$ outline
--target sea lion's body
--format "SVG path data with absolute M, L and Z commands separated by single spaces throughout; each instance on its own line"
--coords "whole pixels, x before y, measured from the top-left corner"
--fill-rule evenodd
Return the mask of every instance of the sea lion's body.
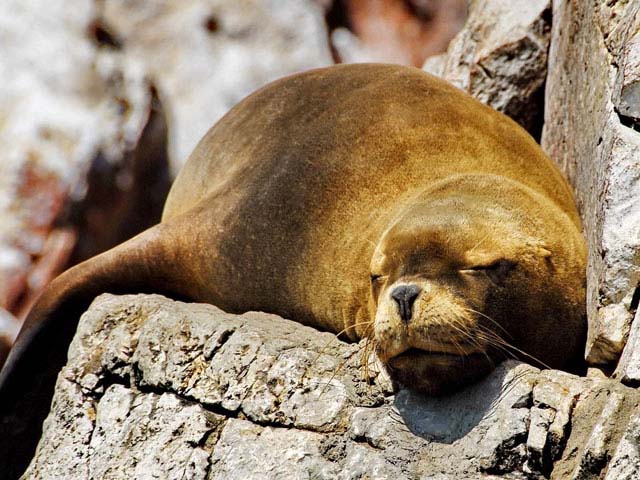
M 350 65 L 312 71 L 274 82 L 236 105 L 202 140 L 175 181 L 166 203 L 162 223 L 124 244 L 68 271 L 56 280 L 30 315 L 16 350 L 3 373 L 0 414 L 10 410 L 12 392 L 30 383 L 26 376 L 43 367 L 42 358 L 55 331 L 65 330 L 57 349 L 65 348 L 76 325 L 61 327 L 69 312 L 81 310 L 99 292 L 157 291 L 214 304 L 233 312 L 262 310 L 335 332 L 343 331 L 352 339 L 372 335 L 379 293 L 371 299 L 370 264 L 391 226 L 417 203 L 424 204 L 433 190 L 462 198 L 479 188 L 477 194 L 499 202 L 534 202 L 520 207 L 524 212 L 547 209 L 537 227 L 546 247 L 561 259 L 548 270 L 561 271 L 561 280 L 542 283 L 565 290 L 554 296 L 557 318 L 550 318 L 547 310 L 525 305 L 501 305 L 513 312 L 512 327 L 518 348 L 526 350 L 529 341 L 536 355 L 551 354 L 542 360 L 557 367 L 578 351 L 584 327 L 582 318 L 584 253 L 579 221 L 570 189 L 560 174 L 528 134 L 510 120 L 447 84 L 416 69 L 385 65 Z M 476 212 L 465 221 L 467 226 L 480 214 Z M 561 237 L 566 238 L 567 245 L 555 247 Z M 455 252 L 451 258 L 462 259 L 465 252 Z M 541 339 L 529 339 L 532 333 L 539 332 Z M 405 328 L 391 323 L 384 328 Z M 425 234 L 435 239 L 435 229 Z M 544 338 L 555 331 L 555 339 Z M 547 229 L 551 240 L 544 240 Z

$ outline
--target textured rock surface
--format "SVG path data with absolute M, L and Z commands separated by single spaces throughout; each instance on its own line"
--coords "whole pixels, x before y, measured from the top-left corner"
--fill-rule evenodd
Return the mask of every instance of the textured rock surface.
M 313 0 L 245 0 L 241 1 L 201 0 L 186 3 L 180 0 L 164 0 L 156 2 L 132 2 L 124 0 L 113 0 L 105 3 L 99 15 L 105 28 L 121 44 L 126 57 L 141 63 L 146 73 L 158 87 L 169 115 L 170 136 L 169 141 L 170 157 L 175 171 L 181 166 L 204 133 L 230 108 L 244 97 L 269 81 L 294 72 L 332 64 L 333 60 L 330 52 L 322 4 Z
M 13 310 L 21 296 L 37 291 L 65 266 L 76 238 L 52 227 L 70 196 L 82 196 L 83 180 L 93 160 L 100 154 L 106 161 L 117 163 L 134 148 L 149 116 L 150 94 L 142 76 L 132 70 L 125 72 L 120 67 L 118 55 L 98 47 L 88 29 L 95 15 L 92 2 L 80 2 L 72 8 L 63 0 L 25 2 L 10 0 L 0 4 L 0 29 L 2 33 L 2 59 L 0 63 L 0 80 L 2 87 L 0 99 L 0 142 L 3 146 L 0 158 L 0 306 Z
M 226 314 L 213 306 L 175 302 L 160 296 L 116 296 L 102 295 L 84 316 L 69 352 L 69 361 L 58 379 L 54 401 L 38 450 L 24 478 L 194 478 L 225 479 L 268 478 L 431 478 L 454 479 L 499 478 L 595 478 L 601 475 L 640 474 L 638 455 L 638 392 L 613 381 L 578 377 L 557 371 L 542 371 L 515 361 L 503 362 L 487 379 L 451 396 L 436 398 L 423 397 L 405 389 L 394 392 L 388 379 L 369 358 L 367 370 L 362 368 L 364 344 L 344 344 L 333 336 L 272 315 L 251 312 L 240 316 Z
M 640 154 L 640 135 L 637 131 L 637 98 L 640 18 L 638 2 L 612 1 L 604 3 L 595 1 L 574 2 L 554 1 L 552 38 L 546 91 L 545 122 L 542 143 L 544 148 L 562 168 L 574 187 L 583 219 L 589 248 L 588 279 L 588 315 L 590 324 L 586 358 L 593 364 L 604 364 L 616 361 L 624 346 L 639 299 L 637 288 L 640 277 L 640 211 L 637 206 L 640 195 L 640 173 L 637 167 Z M 639 355 L 629 352 L 619 367 L 619 375 L 626 379 L 640 380 L 636 367 L 626 361 Z M 628 347 L 637 350 L 636 341 Z
M 441 55 L 427 59 L 422 69 L 446 79 L 488 105 L 510 116 L 535 136 L 539 137 L 542 121 L 544 84 L 547 70 L 547 53 L 549 45 L 551 24 L 551 0 L 475 0 L 470 3 L 469 15 L 465 25 L 449 45 L 446 55 Z

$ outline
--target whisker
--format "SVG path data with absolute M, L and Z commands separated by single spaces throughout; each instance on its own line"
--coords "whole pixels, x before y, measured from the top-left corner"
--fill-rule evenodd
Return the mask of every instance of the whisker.
M 500 342 L 505 347 L 513 350 L 525 356 L 541 365 L 547 369 L 553 369 L 541 360 L 530 354 L 520 349 L 504 339 L 498 335 L 494 332 L 488 330 L 483 332 L 485 334 L 491 335 L 495 341 Z
M 487 233 L 484 237 L 482 237 L 480 241 L 475 244 L 472 248 L 468 250 L 468 253 L 473 251 L 474 250 L 488 238 L 488 237 L 492 235 L 492 232 L 489 232 L 491 233 Z
M 506 334 L 510 337 L 513 338 L 511 334 L 501 325 L 495 320 L 489 316 L 483 313 L 473 309 L 469 307 L 465 307 L 467 310 L 473 313 L 481 316 L 487 319 L 497 326 L 499 328 Z
M 334 334 L 333 338 L 324 345 L 309 364 L 305 370 L 304 374 L 302 375 L 301 380 L 305 379 L 310 367 L 315 364 L 318 360 L 335 341 L 337 341 L 339 336 L 349 330 L 358 326 L 362 325 L 366 325 L 373 324 L 373 320 L 363 322 L 357 322 L 350 326 L 346 327 L 338 333 Z

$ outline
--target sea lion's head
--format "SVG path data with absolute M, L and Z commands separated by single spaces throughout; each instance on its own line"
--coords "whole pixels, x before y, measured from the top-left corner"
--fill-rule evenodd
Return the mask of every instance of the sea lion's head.
M 378 243 L 371 262 L 371 299 L 373 324 L 369 336 L 374 342 L 376 353 L 394 379 L 413 389 L 432 394 L 444 393 L 470 383 L 486 375 L 499 361 L 508 356 L 515 356 L 539 365 L 560 366 L 579 349 L 582 328 L 579 324 L 581 305 L 570 299 L 585 298 L 580 272 L 584 261 L 584 252 L 567 252 L 572 248 L 579 248 L 580 241 L 570 237 L 562 238 L 564 230 L 571 231 L 568 218 L 552 206 L 539 204 L 534 194 L 503 179 L 499 188 L 491 184 L 494 178 L 479 183 L 460 188 L 467 180 L 458 180 L 429 192 L 411 203 L 393 220 Z M 556 225 L 550 226 L 554 214 Z

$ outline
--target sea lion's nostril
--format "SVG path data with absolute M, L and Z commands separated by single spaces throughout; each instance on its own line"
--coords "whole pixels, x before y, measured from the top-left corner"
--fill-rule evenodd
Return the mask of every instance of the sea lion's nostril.
M 391 296 L 398 304 L 400 315 L 403 321 L 408 322 L 411 318 L 413 305 L 421 290 L 417 285 L 402 285 L 397 287 L 392 291 Z

